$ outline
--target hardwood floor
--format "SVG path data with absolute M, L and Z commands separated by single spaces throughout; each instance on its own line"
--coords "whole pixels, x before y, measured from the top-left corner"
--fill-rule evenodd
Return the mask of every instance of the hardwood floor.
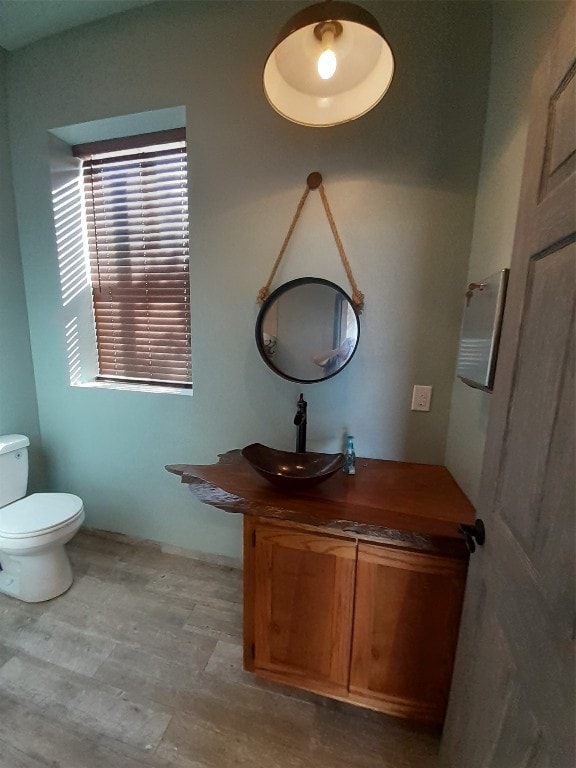
M 0 768 L 381 768 L 436 768 L 438 737 L 434 731 L 413 728 L 402 721 L 261 681 L 241 669 L 241 571 L 160 551 L 160 545 L 92 531 L 81 531 L 68 546 L 76 581 L 65 595 L 42 604 L 26 604 L 0 594 Z

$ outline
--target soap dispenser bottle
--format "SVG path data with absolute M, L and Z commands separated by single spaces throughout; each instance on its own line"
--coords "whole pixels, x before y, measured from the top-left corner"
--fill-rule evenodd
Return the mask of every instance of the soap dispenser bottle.
M 352 435 L 348 435 L 346 439 L 345 457 L 345 461 L 344 465 L 343 470 L 345 474 L 354 475 L 355 473 L 355 454 Z

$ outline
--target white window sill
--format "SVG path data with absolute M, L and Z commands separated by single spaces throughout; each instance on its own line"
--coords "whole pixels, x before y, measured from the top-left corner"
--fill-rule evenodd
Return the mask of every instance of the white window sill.
M 133 383 L 125 382 L 101 381 L 94 380 L 88 382 L 74 383 L 70 386 L 82 388 L 107 389 L 159 394 L 168 394 L 190 396 L 193 394 L 193 388 L 173 387 L 169 385 Z

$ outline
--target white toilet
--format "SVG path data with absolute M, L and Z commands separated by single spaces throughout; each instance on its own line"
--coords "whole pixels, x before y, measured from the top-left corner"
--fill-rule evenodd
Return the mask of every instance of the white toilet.
M 85 517 L 82 499 L 74 495 L 63 493 L 39 493 L 25 497 L 28 479 L 28 453 L 29 439 L 22 435 L 13 434 L 0 436 L 0 567 L 0 592 L 27 602 L 38 602 L 48 600 L 62 594 L 71 586 L 73 579 L 72 571 L 64 546 L 77 532 Z

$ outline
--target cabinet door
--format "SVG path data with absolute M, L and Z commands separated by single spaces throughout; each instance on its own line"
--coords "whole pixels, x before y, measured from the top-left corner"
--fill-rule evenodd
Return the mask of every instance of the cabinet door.
M 255 528 L 254 589 L 254 620 L 255 634 L 254 667 L 267 677 L 318 692 L 343 697 L 347 696 L 355 579 L 356 542 L 327 535 L 318 535 L 293 529 L 257 524 Z
M 466 573 L 466 562 L 430 555 L 400 551 L 377 545 L 359 544 L 356 580 L 356 597 L 350 682 L 350 699 L 392 714 L 438 723 L 443 721 L 451 677 Z

